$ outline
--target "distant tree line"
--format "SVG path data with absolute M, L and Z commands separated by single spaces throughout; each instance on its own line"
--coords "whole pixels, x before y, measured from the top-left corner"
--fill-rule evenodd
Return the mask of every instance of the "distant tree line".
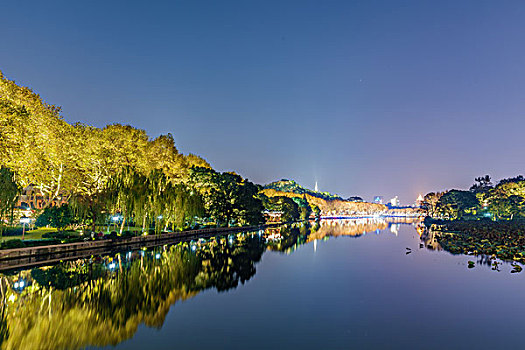
M 451 190 L 443 192 L 432 192 L 427 194 L 424 198 L 423 206 L 427 209 L 430 216 L 452 219 L 476 219 L 482 217 L 490 217 L 496 220 L 505 219 L 512 219 L 525 216 L 525 179 L 522 175 L 512 178 L 502 179 L 494 186 L 491 178 L 488 174 L 477 178 L 475 178 L 475 182 L 468 191 L 464 190 Z

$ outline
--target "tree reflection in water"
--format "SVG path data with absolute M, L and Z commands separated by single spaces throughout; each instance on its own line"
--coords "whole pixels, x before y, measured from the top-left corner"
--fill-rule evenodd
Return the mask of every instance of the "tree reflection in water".
M 55 265 L 0 274 L 0 340 L 2 349 L 71 349 L 79 349 L 91 345 L 98 346 L 115 345 L 133 336 L 141 323 L 151 327 L 161 327 L 170 308 L 174 303 L 194 296 L 201 291 L 213 288 L 220 292 L 232 289 L 252 278 L 256 272 L 255 264 L 260 261 L 265 249 L 290 253 L 302 244 L 318 239 L 343 235 L 358 236 L 365 233 L 388 228 L 390 224 L 383 220 L 368 219 L 354 222 L 322 222 L 311 226 L 307 224 L 288 225 L 260 232 L 246 233 L 161 247 L 156 249 L 121 253 L 114 255 L 59 263 Z

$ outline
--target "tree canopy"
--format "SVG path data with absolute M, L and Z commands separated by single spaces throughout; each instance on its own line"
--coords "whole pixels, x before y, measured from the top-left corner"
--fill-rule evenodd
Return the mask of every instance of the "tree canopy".
M 44 102 L 39 95 L 27 88 L 18 85 L 0 73 L 0 154 L 2 197 L 1 215 L 17 196 L 17 189 L 31 185 L 43 199 L 46 207 L 69 201 L 75 214 L 86 227 L 102 223 L 111 215 L 120 214 L 121 232 L 125 222 L 133 222 L 145 228 L 153 224 L 157 228 L 181 228 L 193 224 L 195 217 L 211 216 L 221 224 L 242 224 L 259 223 L 261 219 L 262 203 L 257 197 L 258 187 L 235 173 L 216 173 L 207 161 L 193 154 L 183 155 L 177 149 L 174 138 L 171 134 L 150 138 L 145 131 L 128 125 L 113 124 L 100 128 L 80 123 L 68 124 L 60 114 L 60 108 Z M 16 179 L 12 189 L 8 178 Z

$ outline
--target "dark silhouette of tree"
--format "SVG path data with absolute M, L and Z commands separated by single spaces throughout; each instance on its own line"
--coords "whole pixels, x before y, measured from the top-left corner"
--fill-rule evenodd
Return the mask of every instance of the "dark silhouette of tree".
M 493 188 L 491 178 L 489 175 L 479 177 L 475 178 L 476 183 L 474 184 L 470 187 L 470 191 L 475 193 L 484 192 L 485 192 Z

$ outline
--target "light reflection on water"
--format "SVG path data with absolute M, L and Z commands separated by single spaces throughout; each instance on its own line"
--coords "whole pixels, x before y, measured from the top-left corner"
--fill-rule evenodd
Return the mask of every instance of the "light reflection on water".
M 511 275 L 506 265 L 499 272 L 491 270 L 484 257 L 455 256 L 441 250 L 435 238 L 415 220 L 369 218 L 353 220 L 327 220 L 311 226 L 298 225 L 268 229 L 263 232 L 244 233 L 168 246 L 60 263 L 56 265 L 0 274 L 1 298 L 0 335 L 4 349 L 59 348 L 79 349 L 88 346 L 118 346 L 124 348 L 255 348 L 368 348 L 385 347 L 460 348 L 478 346 L 516 345 L 524 340 L 519 324 L 506 322 L 516 320 L 525 309 L 519 295 L 525 286 L 521 274 Z M 477 267 L 468 270 L 466 262 L 475 259 Z M 505 322 L 506 327 L 498 326 L 496 322 Z

